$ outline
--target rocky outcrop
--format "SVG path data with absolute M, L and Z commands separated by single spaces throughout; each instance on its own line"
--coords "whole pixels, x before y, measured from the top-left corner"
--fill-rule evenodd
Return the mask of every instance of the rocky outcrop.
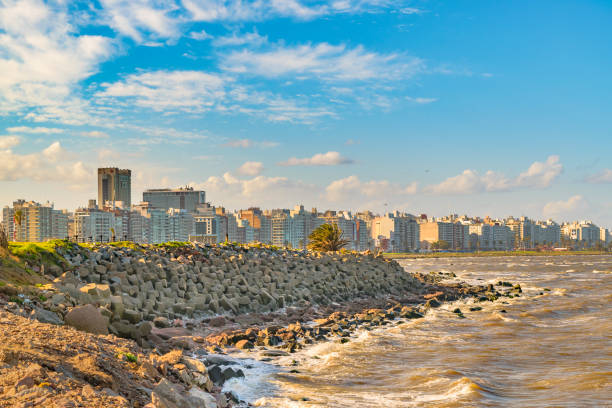
M 214 386 L 208 375 L 208 369 L 202 362 L 185 355 L 179 349 L 162 356 L 140 349 L 134 342 L 112 336 L 95 335 L 64 326 L 40 323 L 0 309 L 0 331 L 2 339 L 0 343 L 0 407 L 30 406 L 43 407 L 147 407 L 151 408 L 174 407 L 188 408 L 197 407 L 217 408 L 217 396 L 210 393 Z M 220 401 L 228 400 L 222 395 L 218 395 Z
M 148 325 L 142 326 L 141 321 L 154 321 L 157 327 L 168 325 L 167 320 L 182 317 L 233 315 L 271 312 L 291 305 L 300 306 L 313 304 L 326 305 L 362 298 L 402 294 L 416 291 L 422 284 L 404 271 L 396 262 L 372 256 L 352 253 L 317 253 L 277 249 L 224 246 L 193 246 L 180 247 L 117 248 L 110 246 L 103 246 L 93 250 L 78 249 L 60 252 L 71 267 L 58 274 L 53 283 L 58 295 L 53 297 L 53 307 L 61 314 L 71 306 L 67 303 L 95 305 L 110 324 L 109 329 L 113 333 L 140 341 L 147 336 Z

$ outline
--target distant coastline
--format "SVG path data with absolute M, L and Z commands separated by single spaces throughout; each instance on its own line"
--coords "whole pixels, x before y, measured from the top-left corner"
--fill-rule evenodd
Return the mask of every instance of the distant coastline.
M 612 255 L 612 252 L 589 250 L 585 250 L 583 251 L 491 251 L 469 252 L 446 252 L 424 253 L 384 253 L 383 256 L 389 259 L 408 259 L 431 258 L 454 258 L 477 257 L 501 257 L 524 256 L 552 256 L 575 255 Z

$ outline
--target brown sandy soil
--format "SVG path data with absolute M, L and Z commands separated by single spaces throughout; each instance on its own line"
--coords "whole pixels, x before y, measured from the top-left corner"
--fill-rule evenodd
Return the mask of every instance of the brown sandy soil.
M 150 400 L 150 391 L 155 385 L 156 370 L 145 363 L 145 357 L 134 342 L 110 336 L 97 336 L 66 327 L 41 323 L 0 310 L 0 407 L 114 407 L 145 406 Z M 127 361 L 126 353 L 130 353 L 138 359 L 138 363 Z

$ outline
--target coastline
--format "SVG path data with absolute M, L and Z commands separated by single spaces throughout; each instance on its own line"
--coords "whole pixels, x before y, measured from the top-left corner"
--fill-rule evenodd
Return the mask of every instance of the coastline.
M 465 258 L 474 257 L 478 258 L 483 257 L 506 257 L 537 256 L 570 256 L 593 255 L 607 255 L 612 256 L 612 252 L 606 251 L 598 251 L 586 250 L 584 251 L 491 251 L 469 252 L 448 252 L 426 253 L 384 253 L 382 256 L 386 259 L 417 259 L 440 258 Z
M 367 254 L 342 253 L 322 254 L 264 248 L 172 246 L 151 248 L 128 248 L 107 246 L 91 249 L 59 247 L 54 255 L 41 256 L 38 265 L 31 255 L 22 270 L 13 270 L 35 279 L 27 286 L 0 284 L 0 328 L 17 329 L 21 340 L 6 342 L 0 347 L 4 382 L 0 386 L 0 400 L 26 403 L 42 398 L 50 406 L 67 398 L 87 402 L 88 406 L 104 406 L 105 399 L 114 398 L 117 406 L 164 407 L 167 401 L 181 407 L 201 406 L 212 407 L 245 406 L 234 395 L 222 391 L 225 381 L 245 374 L 233 369 L 227 359 L 236 353 L 260 353 L 270 360 L 293 353 L 312 344 L 330 341 L 347 343 L 356 330 L 399 324 L 403 321 L 422 318 L 429 309 L 460 298 L 473 297 L 480 301 L 492 301 L 505 296 L 520 296 L 521 288 L 508 282 L 485 286 L 472 286 L 462 283 L 440 284 L 454 275 L 440 272 L 433 274 L 406 273 L 395 261 Z M 91 360 L 90 374 L 79 369 L 77 362 L 79 358 Z M 75 363 L 69 368 L 57 363 L 67 356 Z M 2 264 L 16 266 L 19 260 L 13 257 Z M 131 378 L 128 389 L 122 386 L 123 378 Z M 2 336 L 13 336 L 10 330 L 2 330 Z M 75 314 L 81 314 L 81 322 L 73 320 Z M 49 344 L 59 345 L 53 349 L 44 349 Z M 59 261 L 52 265 L 42 259 Z M 174 295 L 168 301 L 163 293 Z M 261 281 L 267 286 L 253 287 Z M 464 317 L 459 309 L 455 316 Z

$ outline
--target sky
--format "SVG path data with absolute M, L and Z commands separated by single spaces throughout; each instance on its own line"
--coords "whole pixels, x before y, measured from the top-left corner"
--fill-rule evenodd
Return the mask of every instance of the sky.
M 441 216 L 451 213 L 497 217 L 522 216 L 560 221 L 586 219 L 612 229 L 612 46 L 612 2 L 607 0 L 503 1 L 475 0 L 127 0 L 75 1 L 0 0 L 0 206 L 8 205 L 17 198 L 54 203 L 56 208 L 75 209 L 97 195 L 96 168 L 109 166 L 132 169 L 133 203 L 141 200 L 144 188 L 190 186 L 206 190 L 208 202 L 231 209 L 250 207 L 289 208 L 302 203 L 306 208 L 387 211 L 395 210 Z

